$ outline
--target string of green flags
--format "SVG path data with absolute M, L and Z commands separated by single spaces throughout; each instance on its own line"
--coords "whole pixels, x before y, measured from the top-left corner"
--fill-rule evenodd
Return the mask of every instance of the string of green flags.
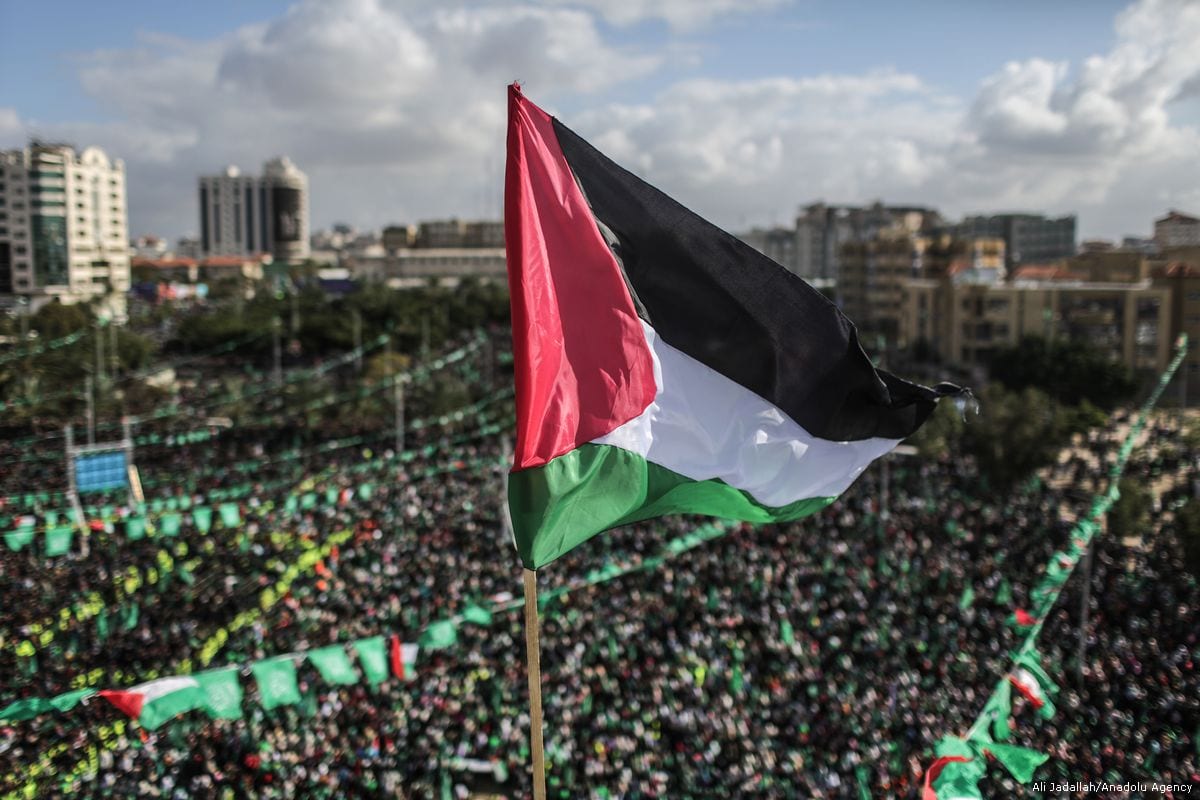
M 119 509 L 114 505 L 85 507 L 85 517 L 106 526 L 125 520 L 128 538 L 139 539 L 151 519 L 167 512 L 186 511 L 194 505 L 202 505 L 207 501 L 233 500 L 253 493 L 253 484 L 248 482 L 233 492 L 217 489 L 209 492 L 205 500 L 193 500 L 187 495 L 164 499 L 157 498 L 138 506 L 134 514 L 123 517 Z M 193 485 L 207 475 L 232 471 L 251 475 L 257 473 L 264 465 L 284 461 L 300 461 L 307 455 L 323 453 L 366 443 L 370 437 L 358 436 L 328 441 L 308 450 L 297 450 L 272 459 L 255 459 L 206 470 L 197 470 L 188 474 L 188 485 Z M 512 392 L 505 392 L 438 416 L 413 420 L 409 430 L 443 427 L 472 419 L 483 426 L 474 432 L 499 430 L 498 425 L 482 412 L 493 406 L 504 403 Z M 45 524 L 39 527 L 31 514 L 16 518 L 15 530 L 4 534 L 6 543 L 11 550 L 18 551 L 31 543 L 36 532 L 55 529 L 59 519 L 73 519 L 71 511 L 66 509 L 44 511 Z M 407 462 L 435 451 L 429 447 L 405 452 L 397 460 Z M 143 480 L 143 487 L 149 490 L 161 484 L 158 480 L 148 478 Z M 178 530 L 181 518 L 167 520 L 167 531 Z M 8 516 L 1 516 L 0 525 L 12 524 L 13 519 Z M 60 555 L 60 552 L 48 552 L 47 555 Z M 391 437 L 390 431 L 380 436 Z M 60 531 L 57 535 L 65 537 L 66 533 Z
M 370 385 L 318 398 L 304 405 L 290 409 L 288 414 L 305 413 L 345 402 L 349 399 L 361 399 L 391 388 L 394 380 L 418 384 L 438 372 L 462 361 L 482 348 L 487 341 L 485 332 L 478 331 L 468 343 L 433 360 L 396 375 L 383 378 Z M 240 401 L 276 390 L 271 381 L 255 381 L 252 386 L 232 389 L 223 396 L 206 400 L 203 407 L 168 405 L 150 414 L 130 418 L 131 425 L 135 427 L 145 422 L 156 421 L 186 413 L 204 417 L 210 410 L 231 402 Z M 210 425 L 170 434 L 144 434 L 134 438 L 134 446 L 184 446 L 207 441 L 233 428 L 214 430 Z M 353 361 L 360 356 L 385 344 L 387 339 L 385 335 L 372 342 L 313 368 L 291 372 L 284 376 L 284 385 L 307 381 Z M 41 451 L 6 460 L 3 464 L 46 462 L 62 459 L 61 453 Z M 242 421 L 238 427 L 276 423 L 283 420 L 283 411 L 278 411 Z M 30 437 L 26 444 L 42 444 L 47 438 L 58 438 L 58 433 L 41 437 Z M 98 431 L 120 428 L 120 423 L 104 423 L 95 427 Z
M 70 334 L 48 342 L 35 344 L 31 346 L 0 354 L 0 365 L 20 359 L 38 355 L 49 350 L 57 350 L 75 343 L 88 333 L 88 329 L 80 329 Z
M 612 562 L 590 571 L 582 577 L 539 597 L 539 606 L 544 609 L 573 592 L 636 572 L 654 570 L 667 561 L 707 542 L 727 534 L 731 530 L 721 523 L 710 523 L 670 541 L 653 557 Z M 514 612 L 523 608 L 523 600 L 502 594 L 485 601 L 470 602 L 456 615 L 429 623 L 419 635 L 412 647 L 428 650 L 446 649 L 457 645 L 459 632 L 463 624 L 486 627 L 494 624 L 496 614 Z M 22 721 L 44 713 L 67 711 L 89 695 L 78 695 L 87 687 L 80 685 L 65 694 L 50 698 L 23 698 L 0 710 L 0 721 Z M 296 576 L 328 555 L 329 543 L 325 547 L 305 555 L 278 583 L 265 589 L 260 598 L 260 610 L 267 610 L 284 596 Z M 194 661 L 203 667 L 207 667 L 231 633 L 247 626 L 260 616 L 259 609 L 249 609 L 204 642 Z M 345 681 L 353 672 L 345 667 L 336 653 L 329 651 L 318 658 L 328 660 L 326 673 L 318 663 L 313 663 L 329 683 L 336 683 L 329 675 L 338 675 Z M 131 692 L 140 687 L 162 681 L 175 681 L 189 676 L 193 661 L 189 659 L 180 665 L 183 674 L 161 677 L 157 675 L 143 676 L 133 690 L 111 690 Z M 305 654 L 290 653 L 268 659 L 299 658 Z M 155 727 L 170 718 L 173 714 L 160 719 L 152 717 Z M 347 530 L 336 540 L 343 541 L 351 534 Z M 234 667 L 226 666 L 213 671 L 219 672 Z M 128 682 L 139 681 L 132 677 Z
M 1110 484 L 1107 491 L 1095 497 L 1088 513 L 1074 525 L 1069 535 L 1069 546 L 1052 555 L 1041 580 L 1030 593 L 1030 609 L 1016 609 L 1012 621 L 1019 629 L 1026 629 L 1021 643 L 1014 651 L 1010 668 L 1000 679 L 967 733 L 961 737 L 945 736 L 935 746 L 935 759 L 926 771 L 924 800 L 947 800 L 951 798 L 982 798 L 978 784 L 985 774 L 988 757 L 993 758 L 1019 783 L 1030 784 L 1036 769 L 1050 757 L 1032 749 L 1006 743 L 1012 734 L 1012 703 L 1014 690 L 1023 697 L 1042 719 L 1051 719 L 1057 711 L 1053 701 L 1059 690 L 1045 669 L 1046 660 L 1037 648 L 1037 641 L 1045 622 L 1080 560 L 1087 552 L 1100 528 L 1099 523 L 1119 497 L 1118 482 L 1153 409 L 1185 358 L 1188 344 L 1185 333 L 1176 342 L 1176 354 L 1141 407 L 1109 471 Z

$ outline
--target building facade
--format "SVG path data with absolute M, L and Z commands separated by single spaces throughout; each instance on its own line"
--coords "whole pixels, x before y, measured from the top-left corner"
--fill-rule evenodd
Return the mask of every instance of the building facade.
M 1003 239 L 1006 247 L 1006 267 L 1010 273 L 1021 264 L 1040 263 L 1073 256 L 1076 252 L 1076 217 L 1072 215 L 1054 218 L 1036 214 L 1000 214 L 987 216 L 978 215 L 966 217 L 959 223 L 950 227 L 948 231 L 957 238 L 976 238 L 983 237 Z
M 71 145 L 34 142 L 24 149 L 0 152 L 0 296 L 8 305 L 18 301 L 33 309 L 55 298 L 68 303 L 102 298 L 106 307 L 101 312 L 122 320 L 125 313 L 124 298 L 130 283 L 130 262 L 124 162 L 110 159 L 101 148 L 89 147 L 77 153 Z
M 798 236 L 796 230 L 783 227 L 774 227 L 770 228 L 754 228 L 742 234 L 738 238 L 795 274 L 800 274 L 797 254 Z
M 1172 210 L 1164 217 L 1155 221 L 1154 230 L 1154 239 L 1160 250 L 1164 251 L 1169 248 L 1194 247 L 1200 247 L 1200 218 Z
M 285 156 L 265 162 L 262 176 L 245 175 L 235 166 L 228 167 L 221 175 L 200 177 L 199 181 L 200 249 L 202 256 L 246 256 L 269 252 L 277 262 L 296 263 L 309 257 L 309 198 L 307 177 Z
M 483 280 L 505 280 L 507 275 L 504 248 L 406 248 L 375 256 L 353 254 L 344 259 L 343 265 L 354 280 L 387 284 L 397 288 L 412 285 L 422 285 L 431 279 L 452 284 L 463 278 L 470 277 Z
M 949 276 L 939 279 L 918 279 L 905 282 L 900 325 L 900 343 L 909 347 L 921 342 L 946 362 L 962 366 L 984 365 L 998 348 L 1013 346 L 1026 336 L 1083 340 L 1107 351 L 1110 356 L 1135 370 L 1162 370 L 1168 362 L 1170 342 L 1170 291 L 1145 280 L 1134 283 L 1106 283 L 1064 280 L 1016 280 L 1010 283 L 966 281 Z
M 1169 261 L 1156 266 L 1153 284 L 1170 291 L 1171 319 L 1170 334 L 1172 341 L 1181 333 L 1187 333 L 1189 341 L 1189 349 L 1181 368 L 1186 380 L 1186 402 L 1190 405 L 1200 404 L 1200 257 L 1193 261 Z
M 412 247 L 441 249 L 452 248 L 489 248 L 504 247 L 504 232 L 503 223 L 499 221 L 450 219 L 419 222 L 412 243 Z
M 797 217 L 795 225 L 795 272 L 805 278 L 834 280 L 841 284 L 840 261 L 844 245 L 868 241 L 884 230 L 897 227 L 912 233 L 927 231 L 940 224 L 940 216 L 935 210 L 923 207 L 901 206 L 888 206 L 878 202 L 868 206 L 827 205 L 821 201 L 804 207 Z
M 921 234 L 902 224 L 878 231 L 870 239 L 843 244 L 840 255 L 841 278 L 838 285 L 838 292 L 844 313 L 863 331 L 879 334 L 892 343 L 899 340 L 906 282 L 915 279 L 938 279 L 953 276 L 963 279 L 999 281 L 1005 277 L 1005 243 L 999 238 L 955 238 L 945 234 L 929 235 Z

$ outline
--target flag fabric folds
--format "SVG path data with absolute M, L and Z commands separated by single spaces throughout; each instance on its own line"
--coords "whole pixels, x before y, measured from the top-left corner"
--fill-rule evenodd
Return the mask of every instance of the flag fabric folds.
M 402 679 L 410 680 L 415 677 L 415 663 L 419 650 L 419 646 L 415 644 L 403 644 L 397 635 L 393 635 L 390 640 L 390 659 L 392 672 L 395 677 Z
M 190 676 L 177 676 L 147 682 L 127 690 L 103 690 L 98 693 L 118 709 L 147 729 L 154 729 L 175 716 L 202 707 L 205 701 L 205 694 L 197 680 Z
M 309 660 L 318 671 L 326 682 L 335 685 L 349 685 L 357 682 L 358 676 L 343 645 L 338 644 L 313 650 L 308 653 Z
M 60 525 L 48 528 L 45 535 L 45 552 L 47 556 L 58 556 L 66 554 L 70 549 L 74 533 L 74 525 Z
M 364 675 L 371 686 L 377 686 L 388 678 L 388 663 L 384 639 L 381 635 L 355 641 L 352 646 L 355 651 Z
M 241 718 L 243 693 L 239 677 L 239 670 L 236 666 L 222 669 L 198 673 L 193 676 L 196 680 L 204 693 L 202 707 L 211 719 L 234 719 Z
M 297 679 L 296 668 L 291 656 L 283 656 L 255 663 L 250 667 L 257 683 L 263 708 L 269 710 L 284 705 L 298 704 L 301 700 Z
M 512 306 L 518 431 L 508 495 L 517 547 L 525 566 L 536 570 L 602 530 L 670 513 L 694 513 L 759 522 L 794 520 L 826 507 L 868 466 L 920 426 L 941 396 L 961 391 L 948 385 L 927 389 L 875 369 L 860 345 L 855 327 L 830 301 L 798 277 L 627 172 L 510 87 L 505 231 Z

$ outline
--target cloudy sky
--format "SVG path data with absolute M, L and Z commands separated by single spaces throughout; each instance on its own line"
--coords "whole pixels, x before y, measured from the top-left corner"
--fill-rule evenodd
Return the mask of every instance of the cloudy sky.
M 937 206 L 948 214 L 1004 210 L 1077 212 L 1083 237 L 1146 233 L 1166 208 L 1200 211 L 1200 0 L 1005 0 L 882 2 L 823 0 L 528 0 L 518 3 L 459 0 L 209 0 L 197 3 L 0 0 L 0 146 L 20 146 L 30 135 L 102 146 L 128 164 L 131 233 L 183 234 L 196 231 L 196 176 L 235 163 L 252 171 L 274 154 L 288 154 L 310 177 L 314 228 L 345 220 L 362 228 L 442 216 L 500 216 L 505 84 L 518 78 L 529 96 L 620 162 L 728 229 L 787 222 L 800 204 L 820 198 L 834 202 L 884 201 Z

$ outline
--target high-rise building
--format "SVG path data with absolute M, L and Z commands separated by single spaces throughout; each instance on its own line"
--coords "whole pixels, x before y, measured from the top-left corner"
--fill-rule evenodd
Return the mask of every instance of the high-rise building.
M 266 162 L 262 176 L 243 175 L 236 166 L 230 166 L 221 175 L 200 177 L 199 182 L 200 248 L 203 256 L 244 256 L 269 252 L 277 261 L 296 262 L 309 257 L 309 202 L 307 177 L 285 156 Z
M 1011 275 L 1020 264 L 1042 263 L 1072 256 L 1076 251 L 1076 217 L 1072 215 L 1055 218 L 1034 214 L 1001 214 L 988 216 L 969 216 L 947 230 L 957 238 L 997 237 L 1004 239 L 1006 250 L 1006 267 Z
M 1164 217 L 1155 221 L 1154 232 L 1154 239 L 1160 249 L 1200 246 L 1200 218 L 1172 210 Z
M 797 255 L 797 247 L 799 238 L 795 229 L 782 227 L 756 228 L 738 235 L 738 238 L 792 272 L 800 275 Z
M 105 297 L 106 313 L 119 319 L 125 316 L 124 296 L 130 281 L 129 243 L 124 162 L 110 159 L 101 149 L 91 146 L 78 153 L 71 145 L 33 141 L 25 149 L 0 152 L 0 299 L 9 304 L 23 297 L 32 309 L 55 298 L 68 303 Z
M 797 217 L 795 227 L 796 244 L 794 257 L 795 271 L 802 277 L 838 281 L 840 277 L 840 261 L 844 244 L 868 242 L 883 230 L 897 227 L 912 233 L 924 231 L 940 224 L 940 216 L 935 210 L 923 207 L 891 206 L 878 202 L 868 206 L 838 206 L 817 202 L 804 207 Z

